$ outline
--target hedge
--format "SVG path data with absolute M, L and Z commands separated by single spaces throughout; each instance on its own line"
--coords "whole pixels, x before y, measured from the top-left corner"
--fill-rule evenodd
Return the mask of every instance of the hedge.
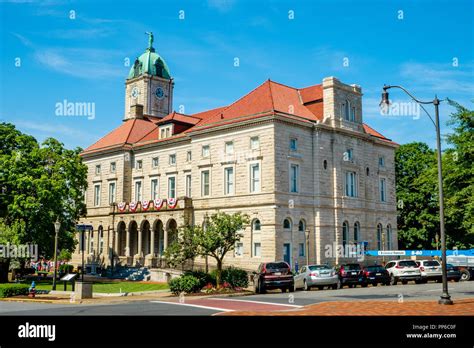
M 222 271 L 222 282 L 226 282 L 230 284 L 232 288 L 247 288 L 248 286 L 248 275 L 246 271 L 242 269 L 236 268 L 232 266 Z
M 4 298 L 19 295 L 28 295 L 29 291 L 29 286 L 25 284 L 13 284 L 6 283 L 4 284 L 0 284 L 0 298 Z
M 203 271 L 187 271 L 183 274 L 185 275 L 189 275 L 193 276 L 199 280 L 200 284 L 199 285 L 201 290 L 204 286 L 205 286 L 210 283 L 214 286 L 216 285 L 216 279 L 215 274 L 212 273 L 210 274 Z
M 191 275 L 184 275 L 177 278 L 173 278 L 168 282 L 170 290 L 173 294 L 179 294 L 183 292 L 186 293 L 190 293 L 199 292 L 201 288 L 199 279 Z

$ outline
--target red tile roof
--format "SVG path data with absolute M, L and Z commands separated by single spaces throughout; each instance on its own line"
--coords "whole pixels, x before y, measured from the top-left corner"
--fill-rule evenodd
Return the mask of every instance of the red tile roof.
M 163 141 L 158 139 L 158 126 L 163 123 L 176 121 L 188 125 L 182 133 L 173 137 L 182 136 L 186 133 L 242 121 L 279 113 L 291 118 L 309 122 L 323 121 L 323 93 L 321 84 L 298 89 L 268 80 L 230 105 L 221 107 L 190 115 L 186 115 L 174 112 L 161 119 L 144 117 L 144 119 L 135 119 L 126 121 L 119 127 L 82 152 L 88 153 L 129 144 L 140 144 Z M 364 129 L 366 133 L 385 141 L 396 144 L 365 124 Z

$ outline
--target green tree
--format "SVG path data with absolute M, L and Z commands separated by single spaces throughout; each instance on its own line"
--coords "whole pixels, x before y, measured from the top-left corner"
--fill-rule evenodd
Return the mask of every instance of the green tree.
M 172 267 L 183 266 L 187 260 L 193 260 L 197 255 L 198 257 L 197 247 L 195 239 L 195 235 L 198 228 L 193 226 L 185 225 L 179 229 L 178 236 L 177 240 L 167 247 L 164 253 L 165 260 L 168 265 Z
M 0 227 L 0 235 L 7 235 L 10 228 L 16 228 L 17 243 L 24 243 L 38 244 L 39 253 L 48 258 L 54 254 L 54 223 L 58 218 L 61 223 L 61 230 L 59 236 L 59 249 L 74 250 L 74 229 L 76 221 L 80 216 L 85 214 L 85 207 L 83 193 L 87 185 L 87 167 L 83 164 L 80 155 L 80 147 L 73 150 L 65 149 L 61 143 L 52 138 L 46 139 L 41 145 L 32 137 L 17 130 L 14 125 L 6 123 L 0 123 L 0 213 L 3 223 Z M 16 227 L 20 222 L 22 226 L 21 231 Z

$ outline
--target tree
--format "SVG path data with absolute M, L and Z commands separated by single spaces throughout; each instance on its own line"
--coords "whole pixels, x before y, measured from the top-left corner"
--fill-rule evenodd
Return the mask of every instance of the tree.
M 68 150 L 64 148 L 63 144 L 52 138 L 46 139 L 41 145 L 31 136 L 22 133 L 16 129 L 14 125 L 6 123 L 0 123 L 0 215 L 3 223 L 0 227 L 0 235 L 7 235 L 12 228 L 15 230 L 16 242 L 23 244 L 37 244 L 40 254 L 48 258 L 54 254 L 54 223 L 58 218 L 61 223 L 61 230 L 59 234 L 59 249 L 73 250 L 75 244 L 74 237 L 75 221 L 86 212 L 83 193 L 87 185 L 87 167 L 82 163 L 82 159 L 79 155 L 81 149 Z M 19 224 L 24 227 L 18 229 Z
M 174 242 L 166 248 L 164 254 L 165 260 L 168 265 L 172 267 L 182 266 L 188 260 L 193 259 L 198 255 L 196 242 L 195 237 L 196 232 L 199 227 L 194 227 L 186 225 L 179 229 L 178 236 L 178 240 Z
M 206 223 L 206 229 L 199 228 L 201 227 L 195 229 L 195 242 L 197 246 L 198 254 L 202 256 L 208 256 L 215 259 L 217 268 L 216 273 L 216 283 L 218 287 L 221 282 L 221 277 L 223 265 L 223 259 L 228 252 L 234 250 L 236 244 L 243 236 L 240 232 L 249 221 L 249 217 L 240 213 L 236 213 L 231 215 L 221 212 L 212 215 Z

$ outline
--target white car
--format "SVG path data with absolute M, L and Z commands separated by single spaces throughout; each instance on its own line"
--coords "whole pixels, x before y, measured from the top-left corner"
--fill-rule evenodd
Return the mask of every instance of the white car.
M 416 262 L 419 267 L 421 274 L 422 278 L 422 282 L 426 283 L 429 280 L 436 280 L 437 282 L 441 282 L 442 280 L 442 267 L 440 263 L 436 260 L 419 260 L 421 261 L 416 261 Z
M 295 289 L 302 288 L 305 290 L 310 290 L 314 286 L 321 290 L 326 286 L 332 287 L 332 289 L 336 289 L 340 288 L 340 281 L 338 276 L 334 269 L 328 266 L 329 265 L 314 265 L 302 266 L 298 273 L 294 277 Z
M 399 280 L 403 284 L 407 284 L 408 281 L 414 281 L 418 284 L 422 282 L 421 272 L 416 262 L 412 260 L 396 260 L 386 263 L 385 269 L 389 272 L 390 278 L 390 285 L 396 285 Z

